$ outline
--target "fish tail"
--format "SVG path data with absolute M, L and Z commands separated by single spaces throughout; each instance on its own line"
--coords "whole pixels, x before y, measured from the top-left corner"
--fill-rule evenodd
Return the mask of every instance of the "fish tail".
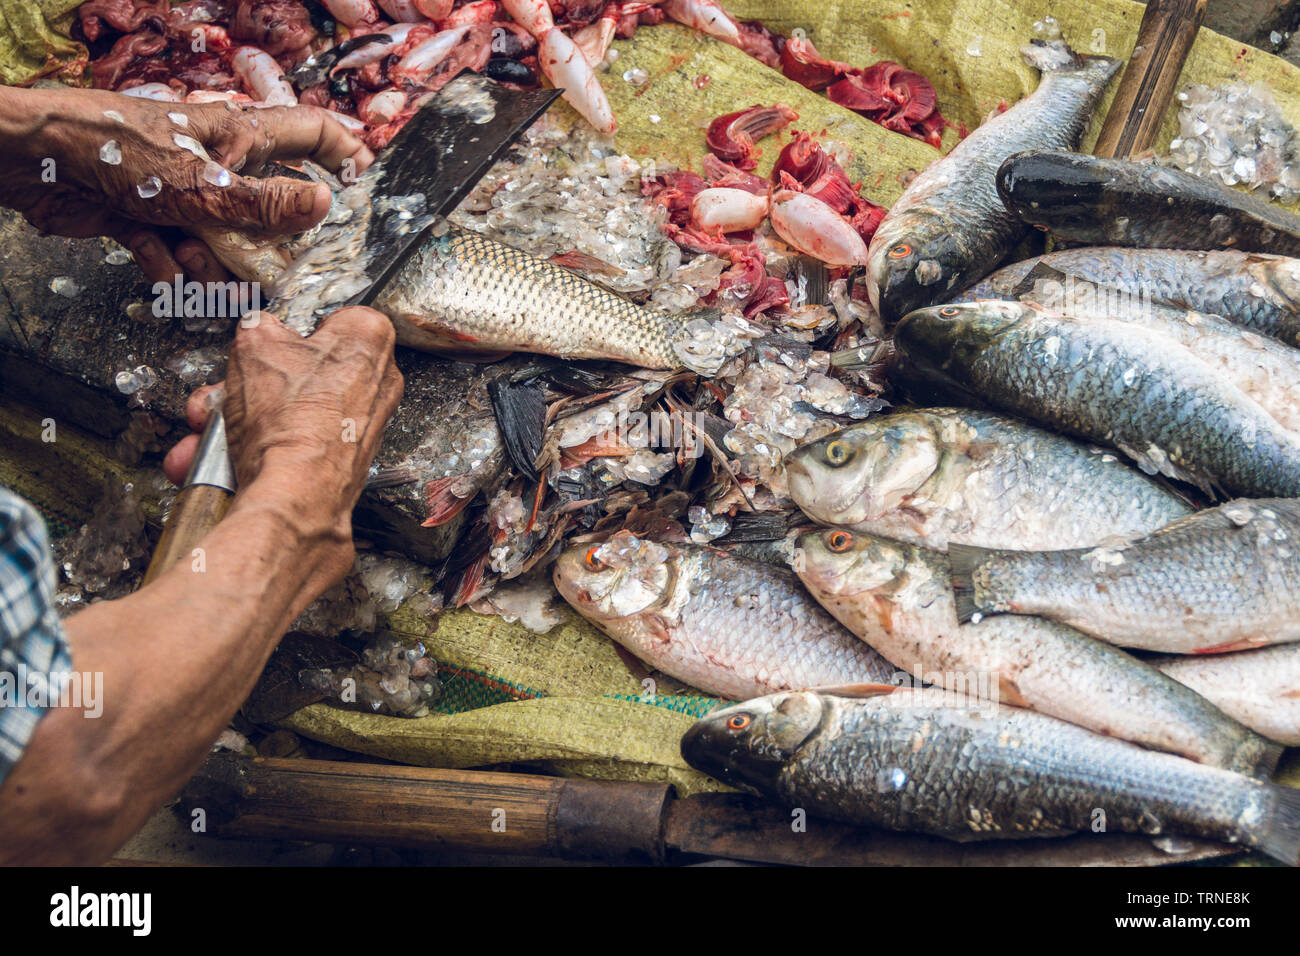
M 1119 68 L 1121 61 L 1111 57 L 1098 55 L 1080 56 L 1060 37 L 1049 40 L 1035 38 L 1020 49 L 1026 62 L 1044 74 L 1057 73 L 1081 73 L 1094 75 L 1099 82 L 1108 82 Z
M 950 568 L 950 578 L 953 590 L 957 616 L 959 623 L 967 623 L 977 614 L 998 613 L 983 606 L 983 596 L 975 580 L 976 573 L 987 559 L 998 552 L 987 549 L 950 543 L 948 553 Z
M 1245 739 L 1232 749 L 1232 760 L 1228 763 L 1223 763 L 1223 769 L 1269 783 L 1278 767 L 1278 762 L 1282 760 L 1284 746 L 1243 726 L 1239 727 Z
M 1268 786 L 1272 799 L 1256 839 L 1256 844 L 1261 851 L 1288 865 L 1300 867 L 1300 789 L 1270 784 Z

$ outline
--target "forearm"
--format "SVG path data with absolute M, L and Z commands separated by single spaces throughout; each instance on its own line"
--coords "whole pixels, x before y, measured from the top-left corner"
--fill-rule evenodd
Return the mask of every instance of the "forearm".
M 184 784 L 250 691 L 278 639 L 310 599 L 337 576 L 347 545 L 336 532 L 304 531 L 280 509 L 252 497 L 238 500 L 225 520 L 202 541 L 199 554 L 181 562 L 149 586 L 124 599 L 95 605 L 69 619 L 66 626 L 75 671 L 102 674 L 102 716 L 89 720 L 81 710 L 53 708 L 40 723 L 23 756 L 0 790 L 0 857 L 15 863 L 86 863 L 104 860 Z
M 40 91 L 4 86 L 0 86 L 0 143 L 11 148 L 21 148 L 42 125 L 46 117 L 47 104 Z

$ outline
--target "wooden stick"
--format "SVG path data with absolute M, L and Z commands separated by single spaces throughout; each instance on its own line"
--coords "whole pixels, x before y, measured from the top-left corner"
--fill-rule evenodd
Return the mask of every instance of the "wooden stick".
M 1172 100 L 1177 82 L 1205 14 L 1207 0 L 1150 0 L 1140 25 L 1137 41 L 1102 129 L 1095 150 L 1097 156 L 1109 158 L 1131 158 L 1154 147 L 1166 111 Z
M 672 788 L 668 784 L 620 783 L 516 774 L 325 761 L 213 755 L 187 785 L 175 810 L 188 826 L 203 818 L 208 832 L 231 838 L 274 838 L 468 852 L 577 858 L 663 860 L 663 818 Z

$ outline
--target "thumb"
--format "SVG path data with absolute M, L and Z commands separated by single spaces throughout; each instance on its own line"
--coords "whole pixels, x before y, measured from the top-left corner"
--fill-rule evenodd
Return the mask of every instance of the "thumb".
M 205 223 L 219 224 L 241 229 L 256 229 L 275 234 L 287 234 L 301 232 L 315 225 L 323 219 L 329 210 L 331 199 L 329 187 L 322 183 L 301 181 L 286 177 L 259 178 L 232 176 L 232 182 L 226 187 L 214 186 L 200 190 L 196 197 L 198 208 L 193 211 Z

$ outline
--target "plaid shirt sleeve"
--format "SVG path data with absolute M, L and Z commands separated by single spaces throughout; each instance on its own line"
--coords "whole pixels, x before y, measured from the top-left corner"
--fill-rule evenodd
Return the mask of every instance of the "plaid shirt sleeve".
M 27 707 L 28 690 L 43 684 L 50 685 L 50 674 L 71 671 L 71 658 L 65 635 L 53 604 L 56 574 L 43 520 L 31 505 L 0 487 L 0 784 L 19 760 L 47 706 Z M 33 699 L 57 703 L 57 682 L 54 694 L 33 695 Z

